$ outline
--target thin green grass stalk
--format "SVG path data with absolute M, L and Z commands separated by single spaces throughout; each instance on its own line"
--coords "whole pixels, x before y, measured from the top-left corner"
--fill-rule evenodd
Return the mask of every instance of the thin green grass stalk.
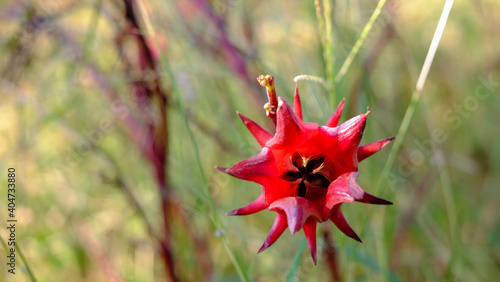
M 297 271 L 301 261 L 303 251 L 305 250 L 307 240 L 304 238 L 301 242 L 297 251 L 293 259 L 291 267 L 287 275 L 286 280 L 288 282 L 293 282 L 295 277 L 297 273 Z
M 361 33 L 354 46 L 351 50 L 336 76 L 335 77 L 335 83 L 339 83 L 349 68 L 354 58 L 358 52 L 372 28 L 374 23 L 378 17 L 380 13 L 386 2 L 386 0 L 380 0 L 377 5 L 374 11 L 366 25 L 364 27 Z
M 20 247 L 19 244 L 16 244 L 16 250 L 17 250 L 22 261 L 32 282 L 36 282 L 37 281 L 23 253 L 22 252 Z
M 334 54 L 333 31 L 332 22 L 333 18 L 332 13 L 333 15 L 331 0 L 323 0 L 323 8 L 324 30 L 324 43 L 323 47 L 325 54 L 324 58 L 326 65 L 326 79 L 328 87 L 330 103 L 333 109 L 336 105 L 336 89 L 335 85 L 336 83 L 334 78 L 335 74 L 335 58 Z
M 31 269 L 28 264 L 26 259 L 20 248 L 19 244 L 18 243 L 15 247 L 16 251 L 18 252 L 22 262 L 24 262 L 23 263 L 30 278 L 30 281 L 35 282 L 37 281 Z M 9 249 L 6 243 L 2 237 L 0 237 L 0 242 L 1 242 L 3 247 L 7 250 Z
M 152 36 L 158 49 L 160 52 L 161 64 L 163 68 L 168 75 L 172 88 L 174 94 L 178 102 L 180 110 L 194 150 L 199 170 L 201 175 L 204 188 L 201 192 L 201 198 L 207 198 L 212 215 L 212 219 L 216 230 L 222 229 L 222 224 L 219 219 L 218 216 L 213 198 L 210 192 L 208 181 L 203 167 L 199 150 L 192 130 L 190 126 L 186 110 L 183 104 L 181 94 L 169 65 L 161 46 L 157 40 L 155 31 L 152 26 L 147 12 L 142 2 L 143 1 L 137 1 L 147 31 L 150 36 Z M 242 281 L 250 281 L 240 264 L 236 258 L 225 237 L 221 235 L 222 240 L 225 246 L 225 248 L 239 276 Z
M 446 24 L 449 14 L 453 4 L 453 0 L 446 0 L 444 7 L 425 60 L 409 105 L 406 111 L 394 143 L 384 167 L 381 177 L 375 190 L 377 195 L 380 189 L 386 182 L 389 177 L 389 175 L 410 124 L 415 110 L 418 103 L 427 77 Z M 454 200 L 453 202 L 451 187 L 442 185 L 443 191 L 445 195 L 445 202 L 447 209 L 447 214 L 449 219 L 454 218 Z M 382 264 L 383 270 L 387 269 L 388 265 L 385 245 L 381 244 L 377 244 L 377 253 L 381 264 Z M 451 219 L 450 222 L 450 231 L 453 237 L 453 231 L 455 231 L 456 225 Z M 385 219 L 382 219 L 382 224 L 379 224 L 380 228 L 379 232 L 383 234 L 384 223 Z M 452 257 L 455 248 L 452 241 Z M 449 269 L 451 269 L 453 265 L 449 265 Z M 454 263 L 451 259 L 450 264 Z
M 429 49 L 416 85 L 416 88 L 412 95 L 410 103 L 406 111 L 402 122 L 395 139 L 389 155 L 384 167 L 382 174 L 375 192 L 379 192 L 380 187 L 383 185 L 388 178 L 391 171 L 397 155 L 402 144 L 405 135 L 408 129 L 416 107 L 417 103 L 418 102 L 429 71 L 446 23 L 450 11 L 453 4 L 453 0 L 446 0 L 441 16 Z
M 457 228 L 458 217 L 457 219 L 457 211 L 451 185 L 450 175 L 444 158 L 438 147 L 438 145 L 432 142 L 433 155 L 434 162 L 437 167 L 442 189 L 448 219 L 449 237 L 449 241 L 451 245 L 452 253 L 446 275 L 446 279 L 451 280 L 452 269 L 451 268 L 455 262 L 457 252 L 461 255 L 460 245 L 455 236 L 459 231 Z M 430 137 L 432 129 L 436 128 L 430 114 L 427 106 L 424 107 L 428 133 Z
M 326 45 L 325 30 L 325 24 L 323 16 L 321 12 L 321 7 L 319 3 L 319 0 L 314 0 L 316 16 L 318 21 L 319 31 L 321 44 L 324 46 Z

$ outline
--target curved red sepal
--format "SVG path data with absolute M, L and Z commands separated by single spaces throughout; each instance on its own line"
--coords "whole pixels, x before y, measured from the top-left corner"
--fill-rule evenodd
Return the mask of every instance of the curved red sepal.
M 237 113 L 238 115 L 248 129 L 261 146 L 262 147 L 264 147 L 267 142 L 271 139 L 272 139 L 273 135 L 271 134 L 256 123 L 238 112 Z
M 337 108 L 334 112 L 331 117 L 325 125 L 329 127 L 333 127 L 337 126 L 341 116 L 345 103 L 345 97 L 339 104 Z
M 308 246 L 309 249 L 314 263 L 316 266 L 317 262 L 317 257 L 316 236 L 316 231 L 317 221 L 313 220 L 310 220 L 305 223 L 303 227 Z
M 273 149 L 280 149 L 297 146 L 308 140 L 316 133 L 319 127 L 316 123 L 304 123 L 299 118 L 292 110 L 289 104 L 281 97 L 279 97 L 279 101 L 280 105 L 277 111 L 276 133 L 273 138 L 266 143 L 266 147 Z
M 373 204 L 386 205 L 392 205 L 392 202 L 379 198 L 368 193 L 363 190 L 358 184 L 356 180 L 359 174 L 358 172 L 352 172 L 350 173 L 346 173 L 340 176 L 333 182 L 332 182 L 328 188 L 325 207 L 328 209 L 326 211 L 332 210 L 335 205 L 345 202 L 350 202 L 355 201 Z
M 284 215 L 278 214 L 277 215 L 274 222 L 272 227 L 265 241 L 257 253 L 259 253 L 263 251 L 269 247 L 276 242 L 276 240 L 280 237 L 287 227 L 287 221 Z
M 299 93 L 298 86 L 296 83 L 295 87 L 295 91 L 294 100 L 293 110 L 294 112 L 301 121 L 303 121 L 302 111 L 301 107 L 301 103 Z
M 294 233 L 300 230 L 306 221 L 310 219 L 315 220 L 321 220 L 321 216 L 318 210 L 311 204 L 313 203 L 302 197 L 287 197 L 273 202 L 269 207 L 270 210 L 278 212 L 281 211 L 285 213 L 288 225 L 290 232 L 293 237 Z
M 392 137 L 390 138 L 389 138 L 377 141 L 360 146 L 357 150 L 357 156 L 358 162 L 360 162 L 365 159 L 369 157 L 383 148 L 392 141 L 396 137 Z
M 369 110 L 366 114 L 362 114 L 354 117 L 345 122 L 339 126 L 339 129 L 337 134 L 340 150 L 344 155 L 351 155 L 355 156 L 354 152 L 356 152 L 362 137 L 366 123 L 366 118 L 369 113 Z
M 263 192 L 257 199 L 248 205 L 244 207 L 237 209 L 227 213 L 226 215 L 230 216 L 233 215 L 247 215 L 256 213 L 268 207 L 268 206 L 265 201 L 265 197 Z
M 237 178 L 258 183 L 262 185 L 267 184 L 277 177 L 278 174 L 276 166 L 274 162 L 274 155 L 268 148 L 264 147 L 261 152 L 257 155 L 251 158 L 242 161 L 229 168 L 216 167 L 221 171 Z
M 341 210 L 340 205 L 337 205 L 332 211 L 329 218 L 337 227 L 340 230 L 346 235 L 351 238 L 361 243 L 362 243 L 362 241 L 355 232 L 349 225 L 345 219 Z
M 334 181 L 329 185 L 328 190 L 325 201 L 325 206 L 324 219 L 330 215 L 332 209 L 337 205 L 346 202 L 354 202 L 355 199 L 351 192 L 350 186 L 350 182 L 353 173 L 347 173 L 340 176 Z

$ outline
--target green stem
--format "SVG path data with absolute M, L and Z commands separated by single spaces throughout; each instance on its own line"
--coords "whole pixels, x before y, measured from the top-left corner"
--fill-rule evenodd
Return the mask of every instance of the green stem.
M 323 46 L 325 54 L 324 58 L 326 65 L 326 75 L 331 107 L 335 109 L 336 103 L 336 92 L 335 69 L 335 64 L 334 47 L 333 40 L 332 13 L 333 13 L 332 9 L 331 0 L 323 0 L 324 24 L 324 46 Z
M 377 186 L 376 192 L 379 192 L 380 188 L 389 177 L 390 171 L 391 171 L 396 158 L 413 116 L 417 103 L 418 102 L 429 71 L 446 23 L 450 11 L 453 4 L 453 0 L 447 0 L 433 38 L 417 82 L 416 88 L 412 95 L 410 103 L 405 113 L 404 117 L 397 134 L 396 138 L 384 167 L 380 180 Z
M 287 275 L 286 280 L 288 282 L 293 282 L 297 272 L 299 265 L 301 261 L 302 254 L 305 249 L 306 245 L 306 239 L 304 238 L 301 242 L 297 251 L 293 259 L 291 267 Z
M 22 262 L 23 262 L 24 265 L 29 276 L 31 281 L 35 282 L 37 281 L 25 257 L 20 248 L 19 244 L 16 244 L 15 250 L 18 252 Z M 9 249 L 6 243 L 2 237 L 0 237 L 0 241 L 5 250 L 9 250 Z
M 28 274 L 30 277 L 31 281 L 37 282 L 35 281 L 37 281 L 23 253 L 20 248 L 19 244 L 16 244 L 16 249 L 18 252 L 20 257 L 24 264 Z
M 379 181 L 376 190 L 376 194 L 379 194 L 379 190 L 385 184 L 388 179 L 398 153 L 408 129 L 415 111 L 418 102 L 419 102 L 422 91 L 436 52 L 446 24 L 451 8 L 453 4 L 453 0 L 447 0 L 445 4 L 425 60 L 417 81 L 416 87 L 412 95 L 410 103 L 406 111 L 391 151 L 383 169 L 382 176 Z M 455 204 L 451 195 L 452 195 L 450 186 L 446 181 L 446 175 L 440 173 L 442 180 L 442 188 L 445 195 L 445 204 L 447 208 L 448 218 L 453 219 L 456 215 Z M 378 244 L 377 246 L 380 262 L 388 257 L 385 253 L 386 247 L 382 244 Z M 450 220 L 449 226 L 451 235 L 453 237 L 457 234 L 456 225 L 454 221 Z M 455 247 L 452 241 L 452 258 L 454 255 Z M 450 262 L 449 269 L 452 269 L 453 259 Z M 382 219 L 382 224 L 378 225 L 383 227 L 384 219 Z
M 364 27 L 361 34 L 357 40 L 354 46 L 351 50 L 336 76 L 335 77 L 335 83 L 339 83 L 349 68 L 354 58 L 358 52 L 372 28 L 374 23 L 380 14 L 382 9 L 386 2 L 386 0 L 380 0 L 377 5 L 374 11 L 366 25 Z

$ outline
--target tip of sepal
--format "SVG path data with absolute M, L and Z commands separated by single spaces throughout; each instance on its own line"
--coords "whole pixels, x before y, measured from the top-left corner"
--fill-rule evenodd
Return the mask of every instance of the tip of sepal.
M 359 146 L 357 150 L 357 154 L 358 162 L 360 162 L 374 154 L 383 148 L 393 140 L 395 139 L 395 137 L 391 137 L 363 145 L 364 146 Z
M 317 265 L 317 256 L 316 235 L 316 230 L 317 222 L 315 221 L 311 221 L 311 220 L 305 223 L 303 227 L 308 247 L 310 251 L 314 264 Z
M 268 141 L 274 136 L 264 129 L 259 125 L 250 119 L 238 112 L 236 112 L 239 117 L 244 124 L 250 132 L 262 147 L 264 147 L 267 142 Z
M 229 168 L 219 167 L 220 166 L 215 166 L 215 168 L 224 173 L 228 173 L 227 170 L 228 172 Z
M 294 236 L 295 233 L 300 230 L 299 223 L 298 225 L 298 220 L 296 218 L 292 217 L 293 218 L 288 219 L 288 225 L 291 236 Z
M 266 240 L 257 252 L 257 254 L 261 253 L 262 252 L 268 248 L 269 246 L 270 248 L 270 246 L 267 241 L 268 240 Z
M 303 120 L 301 105 L 300 97 L 297 83 L 295 86 L 294 102 L 293 109 L 293 110 L 300 120 Z
M 240 215 L 237 213 L 237 210 L 239 209 L 236 209 L 232 211 L 226 213 L 226 216 Z
M 248 215 L 253 214 L 259 212 L 263 210 L 268 206 L 266 203 L 264 194 L 261 194 L 258 198 L 248 205 L 238 209 L 236 209 L 225 214 L 229 216 L 236 215 Z
M 275 243 L 276 241 L 282 234 L 287 227 L 287 220 L 280 214 L 279 213 L 276 217 L 272 227 L 268 235 L 260 249 L 259 249 L 257 253 L 259 253 L 263 251 Z
M 356 233 L 347 222 L 344 217 L 339 204 L 339 206 L 335 207 L 330 216 L 330 220 L 336 225 L 339 230 L 347 236 L 361 243 L 362 243 L 362 241 Z
M 341 102 L 339 104 L 334 112 L 331 117 L 326 124 L 326 126 L 331 127 L 335 127 L 337 126 L 341 116 L 343 109 L 345 105 L 345 98 L 343 98 Z
M 348 234 L 348 238 L 349 237 L 359 242 L 359 243 L 363 243 L 362 241 L 357 234 L 353 231 L 353 233 L 350 237 Z
M 356 199 L 356 201 L 365 203 L 381 205 L 392 205 L 394 204 L 390 201 L 377 197 L 366 192 L 365 191 L 361 199 Z

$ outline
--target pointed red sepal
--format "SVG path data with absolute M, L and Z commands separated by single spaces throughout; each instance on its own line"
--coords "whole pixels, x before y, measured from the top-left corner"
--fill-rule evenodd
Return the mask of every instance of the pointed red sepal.
M 377 197 L 366 192 L 365 191 L 363 195 L 360 199 L 356 199 L 356 201 L 365 203 L 381 205 L 393 205 L 393 203 L 384 199 Z
M 320 220 L 321 216 L 318 210 L 311 204 L 313 203 L 302 197 L 287 197 L 273 202 L 269 207 L 270 210 L 278 212 L 280 211 L 285 212 L 289 230 L 292 236 L 301 229 L 307 220 Z
M 340 205 L 337 205 L 332 211 L 329 218 L 344 234 L 353 239 L 361 243 L 362 243 L 362 241 L 355 232 L 349 225 L 345 219 L 341 210 Z
M 330 127 L 334 127 L 337 126 L 341 116 L 345 103 L 345 97 L 339 104 L 337 108 L 329 120 L 326 124 L 326 126 Z
M 336 205 L 343 202 L 352 202 L 351 198 L 355 201 L 366 203 L 384 205 L 392 205 L 392 202 L 379 198 L 368 193 L 363 190 L 356 181 L 359 174 L 358 172 L 352 172 L 350 173 L 346 173 L 340 176 L 333 182 L 329 186 L 326 198 L 326 208 L 331 210 Z
M 294 102 L 293 109 L 294 112 L 300 120 L 303 120 L 301 105 L 301 103 L 299 93 L 298 86 L 296 83 L 295 88 Z
M 267 142 L 271 139 L 272 139 L 273 135 L 271 134 L 256 123 L 238 112 L 237 113 L 238 115 L 248 129 L 261 146 L 264 147 Z
M 366 114 L 362 114 L 354 117 L 345 122 L 339 126 L 339 130 L 337 135 L 340 149 L 341 152 L 346 152 L 343 154 L 349 154 L 353 151 L 356 152 L 360 142 L 363 135 L 364 130 L 366 123 L 366 118 L 369 113 L 369 110 Z
M 316 235 L 316 231 L 317 221 L 313 220 L 310 220 L 305 223 L 303 227 L 308 246 L 309 249 L 314 263 L 316 266 L 317 262 L 317 258 Z
M 259 253 L 263 251 L 275 243 L 278 238 L 280 237 L 287 227 L 287 221 L 284 215 L 278 214 L 277 215 L 274 222 L 272 227 L 264 243 L 258 251 L 257 253 Z
M 396 138 L 394 137 L 390 137 L 392 138 L 389 138 L 377 141 L 358 147 L 357 152 L 357 156 L 358 162 L 360 162 L 365 159 L 369 157 L 383 148 L 393 140 Z
M 261 194 L 257 199 L 248 205 L 244 207 L 237 209 L 227 213 L 226 215 L 230 216 L 233 215 L 247 215 L 256 213 L 268 207 L 266 203 L 264 194 Z
M 242 161 L 229 168 L 216 167 L 221 171 L 228 174 L 241 179 L 258 183 L 262 185 L 268 184 L 274 180 L 278 175 L 277 169 L 274 160 L 274 156 L 272 152 L 268 148 L 264 147 L 261 152 L 257 155 L 251 158 Z
M 351 173 L 347 173 L 341 175 L 334 181 L 329 185 L 328 190 L 325 201 L 325 205 L 324 218 L 327 218 L 331 212 L 332 209 L 339 204 L 346 202 L 354 202 L 355 200 L 354 196 L 351 194 L 350 185 Z
M 274 149 L 283 149 L 287 147 L 295 147 L 310 139 L 316 133 L 319 127 L 316 123 L 303 123 L 293 111 L 288 103 L 281 97 L 279 97 L 279 107 L 277 111 L 276 133 L 272 139 L 265 146 Z

